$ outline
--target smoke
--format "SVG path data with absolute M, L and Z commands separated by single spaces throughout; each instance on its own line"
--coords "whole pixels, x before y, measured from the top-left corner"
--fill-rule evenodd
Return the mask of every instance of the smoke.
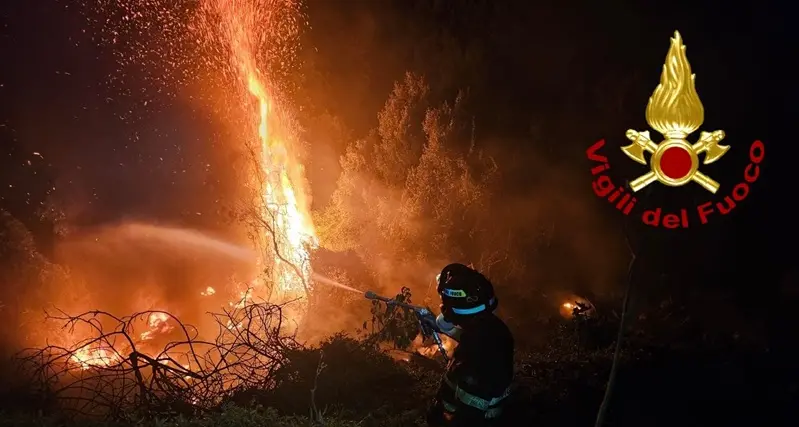
M 144 310 L 161 310 L 169 312 L 184 321 L 199 327 L 208 320 L 205 312 L 218 310 L 226 302 L 234 299 L 235 284 L 246 281 L 253 275 L 254 255 L 250 250 L 199 231 L 137 223 L 122 223 L 116 225 L 86 230 L 74 234 L 56 245 L 54 260 L 69 270 L 69 282 L 62 284 L 62 290 L 53 296 L 52 305 L 68 312 L 74 312 L 99 308 L 117 315 L 125 315 Z M 76 301 L 69 301 L 76 296 L 71 290 L 79 291 L 84 296 Z M 214 289 L 213 296 L 204 291 L 210 287 Z
M 121 317 L 144 310 L 165 310 L 204 330 L 203 323 L 211 323 L 204 312 L 215 311 L 232 299 L 230 295 L 236 282 L 252 275 L 252 253 L 246 249 L 199 231 L 133 223 L 126 223 L 76 231 L 56 242 L 53 255 L 49 260 L 40 253 L 31 234 L 21 222 L 3 212 L 0 228 L 2 260 L 0 264 L 0 283 L 4 287 L 0 297 L 0 318 L 7 324 L 13 324 L 16 328 L 6 328 L 2 336 L 3 344 L 15 343 L 20 346 L 41 345 L 45 342 L 68 345 L 68 332 L 60 329 L 63 325 L 45 321 L 45 312 L 74 314 L 99 309 Z M 208 287 L 214 288 L 213 296 L 206 292 Z
M 502 302 L 502 312 L 521 323 L 534 322 L 538 317 L 558 315 L 564 295 L 605 296 L 616 288 L 624 262 L 623 242 L 609 223 L 596 213 L 595 200 L 583 179 L 586 173 L 575 167 L 554 166 L 546 156 L 531 148 L 524 151 L 524 162 L 518 165 L 519 150 L 502 149 L 516 144 L 496 139 L 471 140 L 461 121 L 462 98 L 413 114 L 425 102 L 406 95 L 425 83 L 410 75 L 396 87 L 380 116 L 379 131 L 351 144 L 342 158 L 342 172 L 329 205 L 316 217 L 322 246 L 332 251 L 350 251 L 362 260 L 378 292 L 393 296 L 403 287 L 410 287 L 417 303 L 438 306 L 433 278 L 447 263 L 458 262 L 471 265 L 491 278 Z M 513 177 L 526 176 L 524 185 L 514 184 Z M 350 319 L 350 313 L 340 315 Z
M 604 215 L 586 181 L 586 171 L 578 164 L 558 161 L 534 145 L 518 151 L 502 147 L 517 146 L 520 142 L 487 140 L 485 143 L 500 166 L 505 181 L 500 185 L 511 190 L 496 195 L 487 214 L 494 217 L 496 222 L 507 224 L 505 228 L 518 235 L 517 244 L 511 256 L 519 261 L 516 272 L 507 277 L 513 284 L 502 291 L 507 294 L 505 300 L 519 301 L 518 311 L 522 312 L 531 298 L 542 298 L 547 309 L 560 307 L 563 293 L 573 293 L 590 299 L 610 297 L 619 289 L 629 258 L 621 227 Z M 521 177 L 522 183 L 507 182 L 514 177 Z

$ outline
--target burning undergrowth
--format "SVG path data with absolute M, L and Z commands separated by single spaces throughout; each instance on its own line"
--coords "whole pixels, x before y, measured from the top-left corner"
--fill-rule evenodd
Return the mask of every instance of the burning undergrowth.
M 216 406 L 226 397 L 240 390 L 253 388 L 266 389 L 273 385 L 272 374 L 285 362 L 286 351 L 301 348 L 294 337 L 285 333 L 282 323 L 281 306 L 265 303 L 248 303 L 235 308 L 211 315 L 218 326 L 216 338 L 209 340 L 202 340 L 197 329 L 164 312 L 143 312 L 121 318 L 105 312 L 95 311 L 72 316 L 61 314 L 51 318 L 62 322 L 68 334 L 82 329 L 81 335 L 90 337 L 66 347 L 51 345 L 42 348 L 25 350 L 20 356 L 26 372 L 44 392 L 56 397 L 62 410 L 73 411 L 81 415 L 100 415 L 117 418 L 140 412 L 166 413 L 207 410 Z
M 401 387 L 411 390 L 420 383 L 413 372 L 396 363 L 397 358 L 385 352 L 386 345 L 407 351 L 400 359 L 417 369 L 439 371 L 442 365 L 422 356 L 426 350 L 415 338 L 414 325 L 404 310 L 382 309 L 375 304 L 371 325 L 359 340 L 339 334 L 328 338 L 315 347 L 305 347 L 285 328 L 282 304 L 243 302 L 233 308 L 210 314 L 216 325 L 216 337 L 204 340 L 196 327 L 184 323 L 169 313 L 158 311 L 142 312 L 121 318 L 98 310 L 72 316 L 62 313 L 51 315 L 50 320 L 62 323 L 64 334 L 77 334 L 86 337 L 67 346 L 51 345 L 25 350 L 18 355 L 22 372 L 32 381 L 34 395 L 48 396 L 58 413 L 80 418 L 132 419 L 194 414 L 216 410 L 225 402 L 250 403 L 254 400 L 289 413 L 302 413 L 309 403 L 307 399 L 297 399 L 313 390 L 310 406 L 337 404 L 350 411 L 370 411 L 387 401 L 385 393 L 371 393 L 373 399 L 350 402 L 341 398 L 341 390 L 371 389 L 376 385 L 394 384 L 389 394 Z M 409 397 L 407 407 L 420 403 Z M 399 296 L 410 297 L 407 291 Z

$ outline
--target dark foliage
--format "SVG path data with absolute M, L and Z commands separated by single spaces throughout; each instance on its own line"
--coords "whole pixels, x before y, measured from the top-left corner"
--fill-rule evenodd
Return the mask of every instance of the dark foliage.
M 323 342 L 318 349 L 306 349 L 288 353 L 289 362 L 275 373 L 275 389 L 261 394 L 255 400 L 263 405 L 273 407 L 285 413 L 303 414 L 308 412 L 309 392 L 316 385 L 315 399 L 317 408 L 363 417 L 373 412 L 385 412 L 386 408 L 394 413 L 419 407 L 419 398 L 415 392 L 418 386 L 416 379 L 408 370 L 374 347 L 344 336 L 338 335 Z M 320 358 L 323 362 L 321 371 L 317 374 Z

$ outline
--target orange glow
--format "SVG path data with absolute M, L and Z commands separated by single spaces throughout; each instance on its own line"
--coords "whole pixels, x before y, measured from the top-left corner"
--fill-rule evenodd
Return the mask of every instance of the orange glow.
M 576 295 L 572 295 L 567 297 L 563 303 L 559 304 L 558 309 L 559 313 L 563 318 L 568 319 L 572 319 L 574 314 L 574 310 L 577 306 L 576 303 L 582 299 Z
M 572 319 L 574 316 L 574 310 L 578 308 L 578 304 L 584 304 L 588 310 L 583 312 L 588 315 L 591 315 L 593 308 L 593 304 L 589 301 L 584 298 L 577 295 L 571 295 L 566 301 L 559 305 L 559 311 L 562 317 L 568 319 Z
M 413 340 L 412 346 L 418 354 L 430 358 L 438 357 L 440 353 L 439 347 L 435 343 L 425 346 L 420 334 Z M 440 334 L 443 346 L 449 357 L 450 356 L 457 343 L 456 341 L 446 335 Z

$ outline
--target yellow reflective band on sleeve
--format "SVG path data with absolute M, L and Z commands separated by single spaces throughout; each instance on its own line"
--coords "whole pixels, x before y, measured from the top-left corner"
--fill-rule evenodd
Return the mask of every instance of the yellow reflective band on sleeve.
M 467 405 L 486 412 L 486 418 L 492 418 L 499 415 L 501 412 L 501 408 L 493 408 L 499 403 L 510 395 L 511 391 L 511 387 L 508 387 L 501 396 L 488 400 L 479 397 L 467 392 L 454 383 L 444 374 L 444 380 L 447 385 L 454 390 L 455 395 L 458 400 Z

